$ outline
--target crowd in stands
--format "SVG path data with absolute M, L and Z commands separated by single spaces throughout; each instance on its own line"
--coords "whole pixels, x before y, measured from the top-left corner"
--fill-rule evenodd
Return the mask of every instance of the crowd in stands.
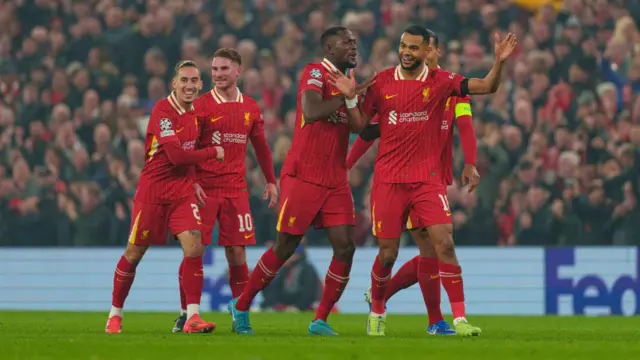
M 520 45 L 504 72 L 502 85 L 495 95 L 472 97 L 473 116 L 478 140 L 478 167 L 483 182 L 473 194 L 455 184 L 448 190 L 457 245 L 640 245 L 640 31 L 640 0 L 578 0 L 525 2 L 505 0 L 221 0 L 0 0 L 0 246 L 123 246 L 129 231 L 131 201 L 145 157 L 144 135 L 148 116 L 155 102 L 169 94 L 173 66 L 178 60 L 195 60 L 203 72 L 204 90 L 212 87 L 209 71 L 211 56 L 220 47 L 236 47 L 243 57 L 242 92 L 259 100 L 277 173 L 290 146 L 299 72 L 307 62 L 320 60 L 319 35 L 330 25 L 341 24 L 352 30 L 358 38 L 359 60 L 357 75 L 362 80 L 377 70 L 397 64 L 397 44 L 403 29 L 414 22 L 438 32 L 442 49 L 441 68 L 471 77 L 484 77 L 493 62 L 493 33 L 515 32 Z M 372 172 L 376 150 L 374 146 L 349 175 L 357 212 L 356 242 L 361 246 L 374 245 L 368 208 Z M 253 157 L 247 157 L 247 176 L 258 243 L 274 240 L 276 215 L 261 198 L 265 181 Z M 309 231 L 308 245 L 326 245 L 323 232 Z M 464 159 L 458 147 L 454 153 L 457 175 Z

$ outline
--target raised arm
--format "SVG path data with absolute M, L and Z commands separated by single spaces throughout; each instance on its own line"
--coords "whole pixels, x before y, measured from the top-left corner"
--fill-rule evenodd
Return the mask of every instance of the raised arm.
M 483 78 L 470 78 L 466 80 L 466 90 L 462 85 L 462 95 L 477 95 L 495 93 L 500 85 L 501 76 L 503 65 L 507 58 L 511 55 L 517 44 L 517 37 L 510 32 L 501 42 L 498 33 L 494 35 L 495 41 L 495 63 L 487 75 Z

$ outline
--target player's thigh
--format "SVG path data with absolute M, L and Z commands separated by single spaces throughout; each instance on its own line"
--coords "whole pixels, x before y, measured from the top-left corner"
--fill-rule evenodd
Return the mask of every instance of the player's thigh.
M 184 199 L 177 201 L 170 206 L 168 217 L 168 225 L 173 235 L 177 235 L 186 231 L 193 230 L 202 231 L 202 217 L 194 195 Z
M 238 246 L 255 245 L 256 241 L 255 236 L 254 224 L 250 209 L 248 195 L 245 193 L 236 198 L 224 198 L 220 209 L 219 222 L 219 236 L 218 245 L 223 246 Z
M 405 184 L 397 184 L 377 183 L 372 187 L 371 196 L 371 206 L 372 232 L 377 238 L 386 239 L 395 239 L 399 238 L 406 225 L 409 208 L 409 195 Z
M 155 245 L 162 245 L 166 243 L 167 219 L 170 205 L 166 204 L 154 204 L 134 201 L 133 205 L 130 229 L 128 241 L 130 244 L 142 246 Z
M 320 227 L 324 228 L 344 225 L 351 226 L 355 226 L 355 215 L 353 198 L 349 185 L 344 185 L 346 186 L 335 189 L 329 191 L 325 200 L 316 219 L 316 227 Z
M 202 240 L 203 244 L 208 245 L 212 243 L 213 230 L 216 224 L 216 220 L 220 213 L 221 205 L 223 199 L 218 197 L 208 196 L 205 200 L 205 205 L 199 208 L 200 215 L 201 219 L 201 224 Z
M 426 184 L 414 184 L 411 193 L 412 202 L 411 205 L 411 211 L 414 216 L 415 221 L 424 227 L 428 227 L 436 225 L 448 225 L 452 224 L 452 219 L 449 204 L 446 196 L 447 192 L 445 186 Z
M 276 228 L 278 232 L 294 235 L 303 235 L 316 218 L 328 194 L 329 189 L 299 180 L 293 177 L 286 177 L 285 181 L 285 190 L 281 200 L 279 208 Z

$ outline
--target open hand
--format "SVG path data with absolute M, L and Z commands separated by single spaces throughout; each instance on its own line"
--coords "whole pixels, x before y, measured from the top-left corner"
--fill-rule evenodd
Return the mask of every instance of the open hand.
M 517 40 L 516 36 L 512 33 L 508 33 L 506 37 L 502 40 L 500 40 L 500 35 L 496 32 L 494 35 L 495 43 L 495 53 L 496 59 L 500 61 L 504 61 L 511 55 L 515 48 L 517 44 Z
M 377 74 L 375 71 L 372 75 L 363 82 L 362 83 L 357 85 L 356 88 L 356 93 L 358 96 L 362 96 L 366 95 L 368 88 L 373 85 L 376 81 L 375 79 L 376 79 Z
M 353 76 L 353 71 L 348 76 L 342 73 L 338 72 L 328 73 L 328 79 L 329 83 L 342 93 L 345 97 L 349 99 L 353 99 L 357 95 L 356 88 L 356 82 Z

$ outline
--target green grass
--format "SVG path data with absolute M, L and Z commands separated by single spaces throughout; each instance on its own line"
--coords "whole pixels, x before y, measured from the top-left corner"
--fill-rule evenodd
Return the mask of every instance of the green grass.
M 306 330 L 312 314 L 270 313 L 252 314 L 252 324 L 257 335 L 246 337 L 230 333 L 230 317 L 224 313 L 204 314 L 203 318 L 216 320 L 218 327 L 213 334 L 170 334 L 175 314 L 161 313 L 129 313 L 125 314 L 124 333 L 116 335 L 103 334 L 107 313 L 19 312 L 0 312 L 0 359 L 34 360 L 39 359 L 136 359 L 209 359 L 213 360 L 310 359 L 316 360 L 351 359 L 391 359 L 414 360 L 443 358 L 476 360 L 481 359 L 596 359 L 617 360 L 638 358 L 640 351 L 640 317 L 601 317 L 597 318 L 563 317 L 471 317 L 472 323 L 483 328 L 484 334 L 479 338 L 433 337 L 425 335 L 425 316 L 389 315 L 386 338 L 370 338 L 366 336 L 366 315 L 333 315 L 329 320 L 341 336 L 329 338 L 307 335 Z

